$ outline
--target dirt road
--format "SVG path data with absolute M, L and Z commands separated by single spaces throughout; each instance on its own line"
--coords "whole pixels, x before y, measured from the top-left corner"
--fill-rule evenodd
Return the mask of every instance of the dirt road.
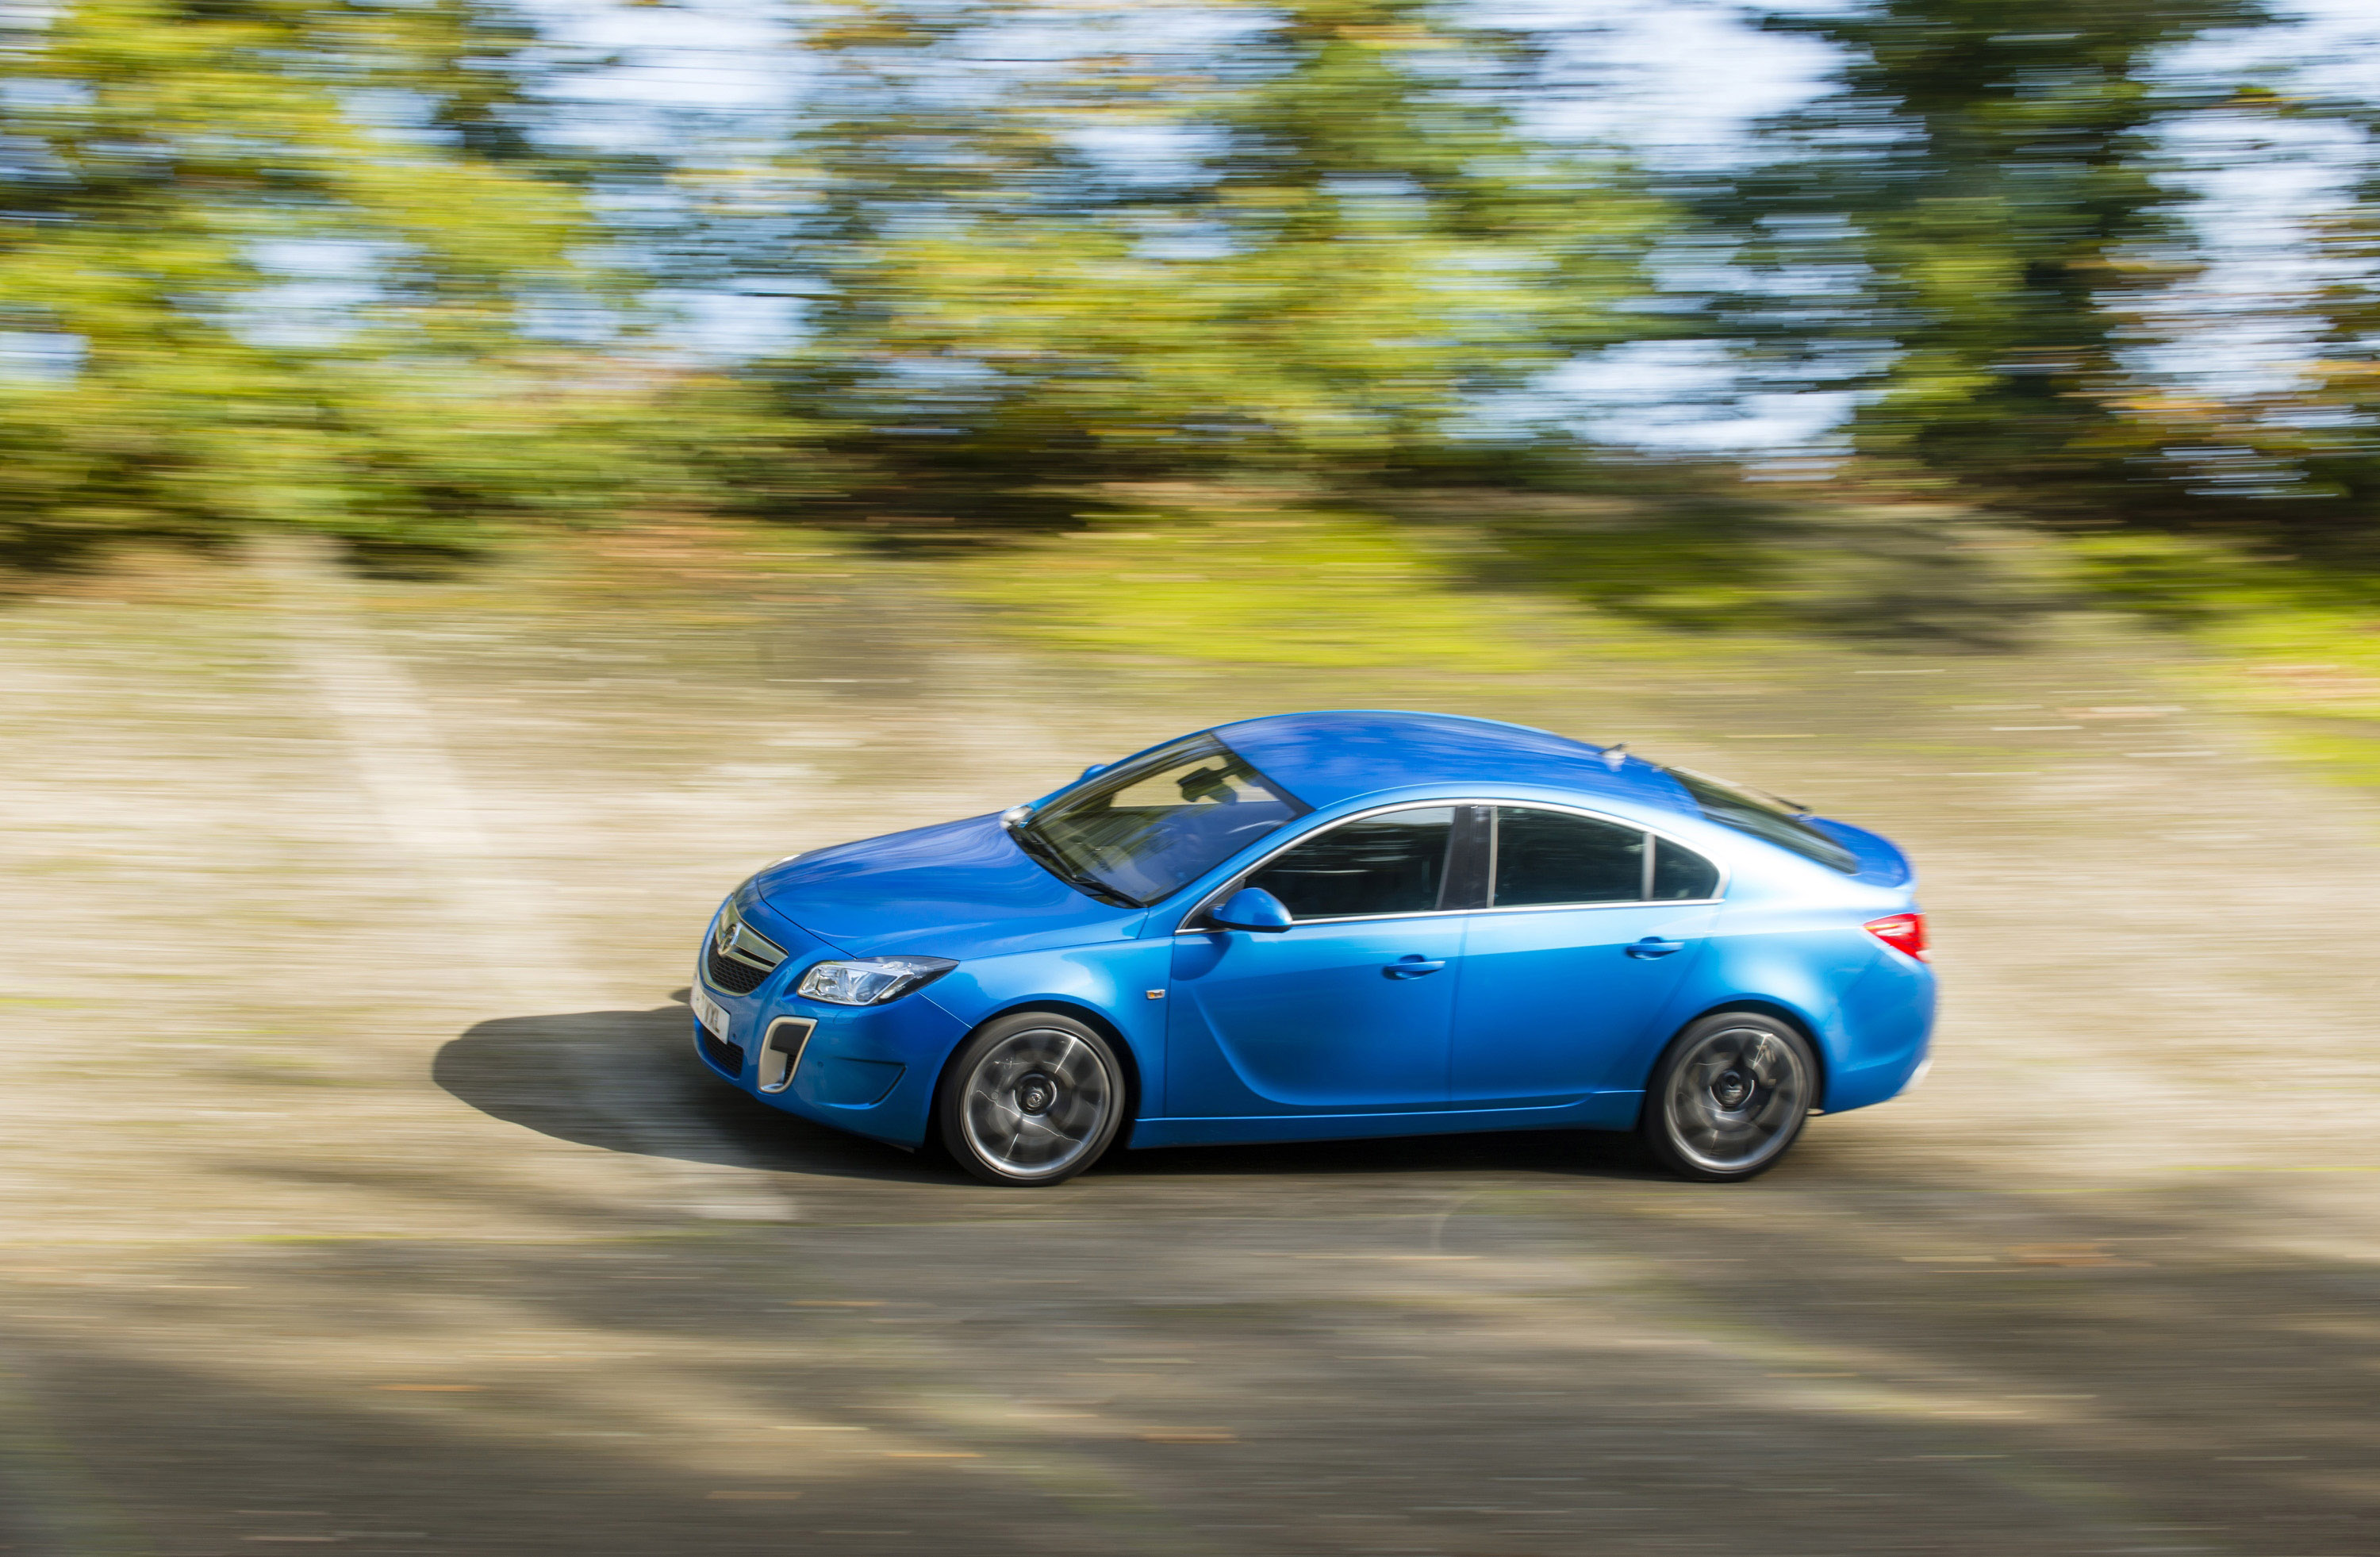
M 705 592 L 698 558 L 652 591 L 626 572 L 432 586 L 357 583 L 293 549 L 195 585 L 34 602 L 0 617 L 0 1551 L 185 1557 L 320 1544 L 382 1553 L 910 1553 L 2204 1552 L 2335 1557 L 2380 1544 L 2380 816 L 2361 797 L 2313 786 L 2173 694 L 2147 650 L 2082 629 L 2020 656 L 1833 653 L 1603 665 L 1495 680 L 1025 656 L 888 576 Z M 1933 1077 L 1909 1099 L 1815 1125 L 1785 1168 L 1736 1189 L 1665 1182 L 1607 1144 L 1548 1136 L 1127 1154 L 1055 1192 L 1003 1193 L 760 1109 L 698 1069 L 679 1000 L 703 916 L 755 864 L 804 846 L 1001 807 L 1159 736 L 1259 711 L 1347 704 L 1436 707 L 1536 723 L 1751 778 L 1892 833 L 1924 866 L 1949 1006 Z

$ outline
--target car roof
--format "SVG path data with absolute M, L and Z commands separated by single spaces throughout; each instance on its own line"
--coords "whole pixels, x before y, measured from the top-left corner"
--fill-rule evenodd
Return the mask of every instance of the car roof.
M 1633 800 L 1683 811 L 1692 809 L 1684 789 L 1657 767 L 1618 752 L 1527 726 L 1462 716 L 1390 710 L 1332 710 L 1269 716 L 1218 726 L 1214 732 L 1229 746 L 1309 806 L 1321 809 L 1365 795 L 1424 785 L 1541 787 Z

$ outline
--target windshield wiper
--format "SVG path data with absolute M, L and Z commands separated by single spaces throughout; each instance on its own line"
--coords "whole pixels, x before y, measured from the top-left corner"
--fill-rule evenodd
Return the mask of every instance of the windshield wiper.
M 1051 844 L 1030 827 L 1029 817 L 1004 813 L 1001 820 L 1004 829 L 1026 855 L 1062 882 L 1099 900 L 1117 906 L 1138 907 L 1146 906 L 1087 874 L 1071 869 Z

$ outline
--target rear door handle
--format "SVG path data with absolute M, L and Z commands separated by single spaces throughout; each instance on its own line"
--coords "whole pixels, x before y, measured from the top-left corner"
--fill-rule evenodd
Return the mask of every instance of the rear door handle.
M 1646 960 L 1665 956 L 1684 949 L 1685 943 L 1649 936 L 1624 947 L 1626 954 L 1633 958 Z
M 1388 977 L 1394 979 L 1407 979 L 1417 978 L 1441 969 L 1448 964 L 1443 960 L 1424 959 L 1417 955 L 1412 955 L 1386 966 L 1384 971 Z

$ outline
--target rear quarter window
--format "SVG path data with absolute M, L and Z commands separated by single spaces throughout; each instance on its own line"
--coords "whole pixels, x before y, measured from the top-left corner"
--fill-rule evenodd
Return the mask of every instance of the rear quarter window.
M 1655 854 L 1650 897 L 1656 901 L 1689 901 L 1717 897 L 1720 880 L 1718 867 L 1699 855 L 1663 839 L 1653 839 Z

